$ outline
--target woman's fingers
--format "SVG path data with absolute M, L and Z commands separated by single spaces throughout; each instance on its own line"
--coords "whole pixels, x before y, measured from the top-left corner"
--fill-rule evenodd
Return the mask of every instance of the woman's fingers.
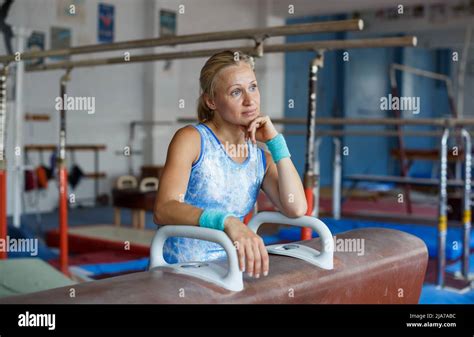
M 259 124 L 257 123 L 252 129 L 251 133 L 251 137 L 252 141 L 254 144 L 256 143 L 255 136 L 257 128 Z
M 256 118 L 248 125 L 247 130 L 248 131 L 250 132 L 253 127 L 256 127 L 254 126 L 258 123 L 262 123 L 261 122 L 264 117 L 258 117 Z
M 260 126 L 260 122 L 255 122 L 249 129 L 250 137 L 253 143 L 255 144 L 256 142 L 256 134 L 257 130 Z
M 269 267 L 269 258 L 268 253 L 265 247 L 263 240 L 259 240 L 259 247 L 262 263 L 262 271 L 264 276 L 266 276 L 268 275 Z
M 245 249 L 242 249 L 243 245 L 238 241 L 235 241 L 234 244 L 236 248 L 238 256 L 239 262 L 240 271 L 245 272 Z
M 254 254 L 251 242 L 249 241 L 248 240 L 246 244 L 245 244 L 246 264 L 246 268 L 247 274 L 251 277 L 253 276 L 254 270 L 254 260 L 255 262 Z
M 255 145 L 256 143 L 256 134 L 258 129 L 264 126 L 265 126 L 266 122 L 270 120 L 268 116 L 261 116 L 259 117 L 258 117 L 250 123 L 247 129 L 247 132 L 249 136 L 248 138 L 250 138 Z
M 261 274 L 261 270 L 262 260 L 259 247 L 259 241 L 258 243 L 259 238 L 255 238 L 252 243 L 252 247 L 254 254 L 254 273 L 256 278 L 259 278 Z
M 268 253 L 264 245 L 263 240 L 259 237 L 254 238 L 247 238 L 240 241 L 235 241 L 234 245 L 237 251 L 239 262 L 239 267 L 242 272 L 247 272 L 248 276 L 253 277 L 259 278 L 261 275 L 266 276 L 268 275 L 269 267 L 269 260 Z
M 250 277 L 254 277 L 259 278 L 261 275 L 266 276 L 268 275 L 269 267 L 269 260 L 268 253 L 264 245 L 263 241 L 260 237 L 256 237 L 251 239 L 248 239 L 245 245 L 245 262 L 246 264 L 245 269 L 247 273 Z M 240 247 L 244 247 L 243 245 Z

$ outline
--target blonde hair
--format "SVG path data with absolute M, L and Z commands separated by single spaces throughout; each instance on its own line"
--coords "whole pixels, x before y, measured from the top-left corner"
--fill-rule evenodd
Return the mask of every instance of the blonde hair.
M 214 98 L 216 82 L 215 80 L 220 71 L 230 66 L 235 66 L 243 62 L 249 65 L 254 72 L 254 61 L 252 57 L 239 51 L 226 50 L 213 55 L 207 60 L 200 73 L 200 95 L 198 101 L 197 108 L 198 118 L 200 122 L 212 120 L 214 116 L 214 111 L 209 108 L 206 103 L 204 97 L 206 94 L 212 99 Z

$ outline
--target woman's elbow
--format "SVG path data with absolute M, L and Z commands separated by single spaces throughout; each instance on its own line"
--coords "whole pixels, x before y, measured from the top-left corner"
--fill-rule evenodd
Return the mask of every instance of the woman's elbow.
M 173 216 L 171 215 L 173 214 L 174 200 L 170 200 L 166 201 L 161 201 L 156 203 L 154 209 L 153 216 L 153 220 L 156 225 L 161 225 L 159 226 L 174 224 Z
M 156 205 L 154 209 L 153 216 L 153 222 L 157 225 L 164 225 L 165 223 L 165 219 L 161 216 L 162 212 L 160 210 L 160 206 L 158 205 Z
M 161 220 L 160 220 L 159 216 L 158 216 L 156 211 L 154 211 L 153 218 L 153 220 L 154 224 L 159 225 L 161 224 Z
M 285 215 L 291 218 L 297 218 L 306 215 L 307 211 L 307 203 L 305 202 L 300 205 L 296 206 L 286 210 Z

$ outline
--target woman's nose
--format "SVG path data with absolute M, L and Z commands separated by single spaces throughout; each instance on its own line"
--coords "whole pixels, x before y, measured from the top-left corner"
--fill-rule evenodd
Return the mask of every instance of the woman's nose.
M 254 94 L 249 92 L 245 92 L 244 95 L 244 99 L 243 104 L 246 105 L 250 105 L 255 102 Z

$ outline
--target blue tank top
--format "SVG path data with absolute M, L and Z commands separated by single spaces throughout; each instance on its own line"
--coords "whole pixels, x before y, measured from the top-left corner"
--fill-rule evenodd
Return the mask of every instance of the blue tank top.
M 252 144 L 251 140 L 247 140 L 248 155 L 243 163 L 237 163 L 229 156 L 224 147 L 213 132 L 207 125 L 201 123 L 194 126 L 200 134 L 201 142 L 201 148 L 199 158 L 192 166 L 187 189 L 184 199 L 185 203 L 204 209 L 222 210 L 242 220 L 253 208 L 263 181 L 266 165 L 265 155 L 262 149 Z M 196 261 L 204 261 L 216 259 L 223 257 L 225 253 L 220 245 L 207 241 L 185 238 L 174 237 L 167 240 L 164 247 L 164 258 L 169 263 Z M 229 148 L 229 152 L 238 151 L 239 147 Z

